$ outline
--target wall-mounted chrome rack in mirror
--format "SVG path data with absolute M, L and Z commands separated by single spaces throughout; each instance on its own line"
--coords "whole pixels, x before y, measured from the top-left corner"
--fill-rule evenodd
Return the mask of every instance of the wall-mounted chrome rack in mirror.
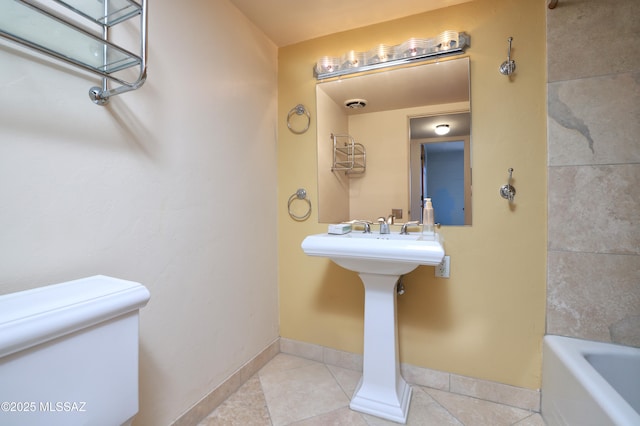
M 111 96 L 138 89 L 142 86 L 146 78 L 147 20 L 147 0 L 139 4 L 132 0 L 17 0 L 11 1 L 5 0 L 0 3 L 0 37 L 7 39 L 102 77 L 102 87 L 92 87 L 89 91 L 89 95 L 93 102 L 99 105 L 105 104 Z M 125 22 L 136 16 L 140 16 L 139 30 L 139 54 L 135 54 L 128 50 L 109 41 L 111 27 Z M 118 85 L 113 88 L 108 88 L 108 80 Z
M 331 138 L 333 142 L 333 162 L 331 171 L 343 171 L 347 174 L 363 174 L 366 170 L 366 152 L 365 148 L 362 144 L 355 142 L 354 138 L 346 134 L 331 134 Z

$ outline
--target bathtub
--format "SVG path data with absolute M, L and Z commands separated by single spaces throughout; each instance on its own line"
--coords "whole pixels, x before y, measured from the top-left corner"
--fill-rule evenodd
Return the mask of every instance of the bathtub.
M 548 335 L 544 337 L 543 357 L 541 413 L 548 426 L 564 425 L 577 426 L 604 426 L 608 425 L 623 426 L 640 426 L 640 348 L 636 348 L 559 336 Z

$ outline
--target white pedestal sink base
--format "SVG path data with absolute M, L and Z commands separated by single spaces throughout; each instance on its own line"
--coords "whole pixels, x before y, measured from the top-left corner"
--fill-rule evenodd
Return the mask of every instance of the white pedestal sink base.
M 364 273 L 359 273 L 365 288 L 364 348 L 363 365 L 363 376 L 350 403 L 351 409 L 401 423 L 406 423 L 411 397 L 411 388 L 402 377 L 400 373 L 397 336 L 396 301 L 396 286 L 399 276 Z
M 350 403 L 350 409 L 400 423 L 406 424 L 412 391 L 411 387 L 400 377 L 401 382 L 397 395 L 387 395 L 372 393 L 373 400 L 364 395 L 371 392 L 362 391 L 362 378 Z
M 406 423 L 411 397 L 411 389 L 400 374 L 398 350 L 396 308 L 396 283 L 400 276 L 410 272 L 420 265 L 438 265 L 444 257 L 444 251 L 440 237 L 436 234 L 427 235 L 415 234 L 410 235 L 358 233 L 352 233 L 340 235 L 320 234 L 306 237 L 302 243 L 302 248 L 307 255 L 327 257 L 337 264 L 349 270 L 358 272 L 365 288 L 364 350 L 363 377 L 350 403 L 352 409 L 400 423 Z

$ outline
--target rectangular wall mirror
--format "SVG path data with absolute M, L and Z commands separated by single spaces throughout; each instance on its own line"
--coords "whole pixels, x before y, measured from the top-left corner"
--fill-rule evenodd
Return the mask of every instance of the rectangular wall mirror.
M 387 217 L 396 211 L 396 223 L 421 219 L 422 201 L 425 196 L 433 199 L 435 220 L 445 225 L 471 225 L 471 185 L 470 84 L 469 57 L 393 69 L 318 83 L 316 89 L 318 176 L 318 214 L 320 223 L 335 223 L 355 219 L 375 221 L 379 216 Z M 366 150 L 366 170 L 362 173 L 351 173 L 332 169 L 334 154 L 332 134 L 348 134 Z M 435 135 L 435 126 L 448 123 L 450 132 L 446 135 Z

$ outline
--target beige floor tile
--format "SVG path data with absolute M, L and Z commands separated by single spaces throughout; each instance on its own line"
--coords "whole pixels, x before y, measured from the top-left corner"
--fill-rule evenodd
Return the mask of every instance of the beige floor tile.
M 368 423 L 363 419 L 362 415 L 349 409 L 348 407 L 344 407 L 337 410 L 305 420 L 291 424 L 291 426 L 368 426 Z
M 396 426 L 396 423 L 354 411 L 349 409 L 349 401 L 361 376 L 360 372 L 281 353 L 275 357 L 197 426 Z M 406 426 L 508 426 L 546 426 L 540 414 L 475 398 L 415 385 Z
M 270 413 L 273 426 L 281 426 L 312 417 L 331 412 L 339 408 L 348 406 L 349 400 L 325 365 L 313 361 L 311 365 L 279 371 L 268 370 L 259 374 L 260 380 Z
M 271 426 L 269 414 L 260 381 L 256 374 L 242 386 L 206 418 L 200 422 L 198 426 Z
M 263 367 L 259 372 L 260 375 L 268 374 L 274 372 L 281 372 L 306 366 L 319 364 L 318 362 L 288 354 L 283 353 L 279 353 Z
M 422 389 L 431 396 L 450 413 L 462 423 L 466 426 L 507 426 L 512 425 L 528 417 L 532 414 L 530 411 L 520 409 L 474 398 L 427 388 Z
M 407 422 L 408 426 L 435 425 L 439 426 L 456 425 L 462 425 L 462 423 L 457 419 L 441 405 L 419 387 L 413 386 L 413 395 Z
M 541 415 L 537 413 L 533 413 L 528 417 L 516 423 L 514 426 L 546 426 L 546 424 Z
M 352 397 L 359 382 L 362 376 L 362 373 L 358 371 L 343 368 L 331 365 L 327 365 L 327 367 L 330 371 L 336 380 L 339 385 L 343 390 L 349 399 Z

